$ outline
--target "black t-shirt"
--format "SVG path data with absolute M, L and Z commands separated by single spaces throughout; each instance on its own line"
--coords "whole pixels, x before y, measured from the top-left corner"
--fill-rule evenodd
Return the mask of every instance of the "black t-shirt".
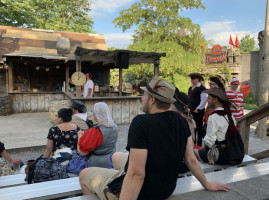
M 149 199 L 160 200 L 168 198 L 173 192 L 176 186 L 179 166 L 183 159 L 185 153 L 187 141 L 188 138 L 191 134 L 186 120 L 174 111 L 161 112 L 163 113 L 138 115 L 134 118 L 130 126 L 128 137 L 128 142 L 126 148 L 129 152 L 130 148 L 139 149 L 147 149 L 148 153 L 146 165 L 146 176 L 141 190 L 138 199 L 148 200 Z M 128 167 L 128 162 L 126 163 L 125 171 Z

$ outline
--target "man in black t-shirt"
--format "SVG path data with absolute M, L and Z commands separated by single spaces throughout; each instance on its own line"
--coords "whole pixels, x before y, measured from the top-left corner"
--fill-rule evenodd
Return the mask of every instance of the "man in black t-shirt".
M 142 99 L 142 109 L 146 114 L 136 116 L 131 123 L 128 136 L 128 141 L 126 149 L 129 151 L 129 156 L 124 170 L 121 171 L 97 168 L 84 169 L 80 174 L 80 183 L 84 194 L 97 193 L 100 199 L 105 199 L 106 196 L 109 199 L 116 199 L 107 193 L 107 184 L 112 182 L 116 178 L 125 175 L 120 195 L 120 199 L 128 200 L 135 199 L 149 200 L 148 199 L 160 200 L 168 198 L 173 192 L 176 186 L 179 166 L 184 158 L 190 169 L 196 177 L 207 190 L 212 191 L 221 190 L 228 191 L 229 187 L 223 184 L 215 182 L 207 182 L 203 172 L 193 152 L 193 144 L 187 122 L 185 119 L 173 111 L 168 111 L 171 103 L 175 102 L 174 95 L 175 90 L 174 86 L 163 80 L 155 76 L 147 87 L 141 87 L 144 92 Z

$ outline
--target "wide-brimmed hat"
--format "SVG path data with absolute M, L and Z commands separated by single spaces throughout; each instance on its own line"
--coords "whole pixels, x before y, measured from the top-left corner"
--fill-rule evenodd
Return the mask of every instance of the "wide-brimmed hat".
M 190 73 L 188 76 L 192 78 L 193 76 L 193 78 L 197 78 L 201 81 L 204 81 L 203 74 L 197 73 Z
M 164 80 L 163 80 L 156 76 L 154 76 L 152 80 L 149 82 L 148 86 L 144 87 L 139 87 L 143 90 L 149 93 L 149 94 L 163 102 L 169 103 L 173 103 L 177 100 L 175 98 L 174 100 L 175 87 L 171 84 Z
M 222 101 L 222 102 L 227 103 L 229 102 L 229 100 L 226 93 L 223 89 L 219 88 L 214 88 L 207 90 L 203 91 L 203 93 L 208 93 L 206 94 L 212 95 L 216 97 Z
M 215 76 L 211 76 L 210 75 L 209 80 L 217 84 L 219 88 L 225 89 L 225 82 L 223 78 L 217 75 Z
M 74 108 L 81 111 L 82 113 L 86 113 L 87 111 L 87 109 L 83 102 L 82 102 L 78 100 L 74 100 L 70 106 L 72 108 Z
M 176 102 L 174 102 L 174 106 L 181 112 L 183 113 L 187 113 L 189 109 L 188 107 L 189 101 L 189 96 L 183 92 L 180 92 L 178 88 L 176 88 L 174 97 L 176 100 Z

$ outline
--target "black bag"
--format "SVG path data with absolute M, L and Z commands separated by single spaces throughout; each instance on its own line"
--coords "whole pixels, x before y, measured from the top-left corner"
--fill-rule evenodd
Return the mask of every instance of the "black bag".
M 229 162 L 229 164 L 233 165 L 237 165 L 241 163 L 242 163 L 244 156 L 244 144 L 240 135 L 238 131 L 237 130 L 237 134 L 235 138 L 231 139 L 227 139 L 227 142 L 225 152 L 226 158 Z
M 124 178 L 125 178 L 125 174 L 122 175 L 116 178 L 111 182 L 107 185 L 109 189 L 115 196 L 119 196 L 119 195 L 121 191 L 122 186 Z
M 230 117 L 228 121 L 224 115 L 227 114 L 222 111 L 218 110 L 219 111 L 215 111 L 211 114 L 216 113 L 225 118 L 229 125 L 226 134 L 226 148 L 224 149 L 220 149 L 220 152 L 228 163 L 228 164 L 233 165 L 237 165 L 241 163 L 242 163 L 244 156 L 244 144 L 241 137 L 240 133 L 238 131 L 235 126 L 232 118 Z
M 40 182 L 55 180 L 66 178 L 70 178 L 69 177 L 66 171 L 66 167 L 62 165 L 61 164 L 61 163 L 56 160 L 52 158 L 45 158 L 44 155 L 41 155 L 29 168 L 28 177 L 28 184 Z

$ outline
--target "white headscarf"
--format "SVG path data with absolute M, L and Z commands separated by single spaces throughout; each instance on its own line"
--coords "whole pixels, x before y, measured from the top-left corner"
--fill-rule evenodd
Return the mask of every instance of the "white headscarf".
M 93 109 L 93 113 L 96 117 L 101 125 L 108 127 L 110 127 L 114 126 L 114 123 L 110 114 L 109 108 L 108 108 L 107 104 L 102 102 L 97 102 L 99 103 L 94 104 Z

